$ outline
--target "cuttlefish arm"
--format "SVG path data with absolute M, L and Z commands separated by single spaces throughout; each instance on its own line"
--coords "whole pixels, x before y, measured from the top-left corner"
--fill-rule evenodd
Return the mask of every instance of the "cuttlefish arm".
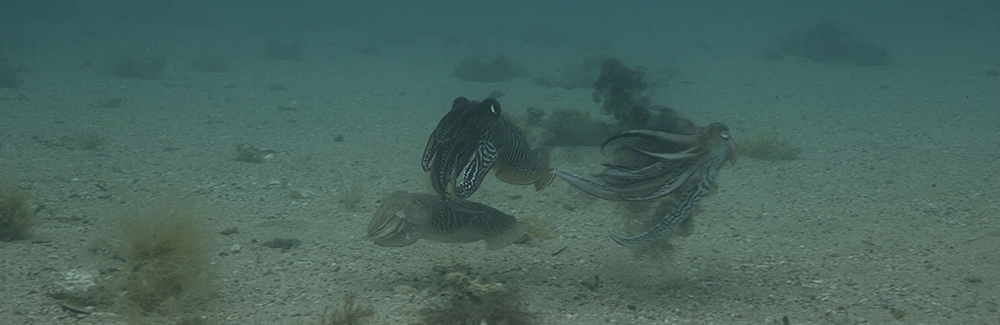
M 527 225 L 518 222 L 516 218 L 485 205 L 466 200 L 448 196 L 405 192 L 398 191 L 385 198 L 369 224 L 367 237 L 373 240 L 377 245 L 396 247 L 407 246 L 421 239 L 450 243 L 466 243 L 482 240 L 486 242 L 488 249 L 502 248 L 522 238 L 526 233 Z
M 485 177 L 497 162 L 498 154 L 497 148 L 493 142 L 489 137 L 484 137 L 467 156 L 462 156 L 467 159 L 460 164 L 461 169 L 455 169 L 455 174 L 451 177 L 454 181 L 453 189 L 453 193 L 460 198 L 465 198 L 470 196 L 478 189 Z
M 608 138 L 601 146 L 601 152 L 610 143 L 617 140 L 632 137 L 642 138 L 659 142 L 668 142 L 681 145 L 692 146 L 696 145 L 700 140 L 700 134 L 682 134 L 653 130 L 639 130 L 631 130 L 623 131 Z
M 507 118 L 506 115 L 494 124 L 493 137 L 498 148 L 498 161 L 493 167 L 496 171 L 495 176 L 505 183 L 517 185 L 533 185 L 537 191 L 546 187 L 555 178 L 549 165 L 551 149 L 545 147 L 532 149 L 524 135 L 523 131 Z
M 648 230 L 635 236 L 627 237 L 610 233 L 611 238 L 616 242 L 625 246 L 633 246 L 645 244 L 667 236 L 674 228 L 689 218 L 697 204 L 710 190 L 716 186 L 716 179 L 721 168 L 726 162 L 735 159 L 735 147 L 729 137 L 727 129 L 723 126 L 718 134 L 718 138 L 711 142 L 710 150 L 706 153 L 706 157 L 695 171 L 689 178 L 690 182 L 686 182 L 684 188 L 677 193 L 677 202 L 658 222 L 655 226 Z
M 604 172 L 598 175 L 599 181 L 591 181 L 579 175 L 559 170 L 552 173 L 563 179 L 575 187 L 587 193 L 603 199 L 617 201 L 643 201 L 655 199 L 669 194 L 684 184 L 700 165 L 698 154 L 700 135 L 687 135 L 651 130 L 632 130 L 621 132 L 611 137 L 603 143 L 602 148 L 612 141 L 630 137 L 638 137 L 661 142 L 669 142 L 690 146 L 683 151 L 674 153 L 656 153 L 632 147 L 626 148 L 657 159 L 655 163 L 637 169 L 616 165 L 608 165 Z
M 452 108 L 439 122 L 429 138 L 424 151 L 421 162 L 422 168 L 425 172 L 431 171 L 431 167 L 435 157 L 441 158 L 441 152 L 442 148 L 448 146 L 455 141 L 455 129 L 462 127 L 457 121 L 461 120 L 467 111 L 458 108 L 464 108 L 470 101 L 462 96 L 454 100 Z
M 595 182 L 585 177 L 572 172 L 555 169 L 551 173 L 567 182 L 572 186 L 584 192 L 602 199 L 613 201 L 620 201 L 624 200 L 619 190 L 610 186 L 603 182 Z
M 452 110 L 443 117 L 428 140 L 421 163 L 424 170 L 430 173 L 431 183 L 437 193 L 443 195 L 452 194 L 460 198 L 469 197 L 476 191 L 489 172 L 499 163 L 520 173 L 536 173 L 540 170 L 538 154 L 528 146 L 528 142 L 518 127 L 503 114 L 499 104 L 495 99 L 487 98 L 480 102 L 473 101 L 460 97 L 453 102 Z M 531 182 L 536 184 L 536 188 L 545 187 L 536 183 L 543 177 L 538 176 Z M 512 180 L 527 177 L 522 175 L 512 175 Z
M 708 192 L 709 188 L 699 185 L 682 192 L 680 196 L 681 200 L 666 213 L 655 226 L 638 235 L 629 237 L 621 236 L 613 233 L 609 233 L 610 237 L 617 243 L 624 246 L 635 246 L 644 244 L 655 241 L 668 235 L 674 228 L 682 223 L 690 216 L 698 201 Z
M 602 199 L 613 201 L 646 201 L 656 199 L 667 195 L 682 186 L 695 172 L 696 164 L 686 164 L 681 168 L 676 168 L 663 171 L 658 174 L 647 174 L 647 178 L 638 178 L 630 177 L 621 171 L 609 171 L 621 166 L 608 167 L 605 171 L 598 175 L 599 181 L 593 181 L 574 173 L 555 169 L 552 173 L 573 186 L 587 193 Z

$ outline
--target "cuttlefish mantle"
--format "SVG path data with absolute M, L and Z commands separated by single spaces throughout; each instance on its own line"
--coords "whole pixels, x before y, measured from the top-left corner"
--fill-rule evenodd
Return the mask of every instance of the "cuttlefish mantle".
M 449 196 L 396 191 L 385 198 L 369 224 L 367 236 L 380 246 L 400 247 L 410 245 L 421 239 L 449 243 L 467 243 L 482 240 L 486 242 L 488 249 L 496 249 L 504 247 L 526 236 L 527 225 L 519 222 L 515 217 L 483 204 Z

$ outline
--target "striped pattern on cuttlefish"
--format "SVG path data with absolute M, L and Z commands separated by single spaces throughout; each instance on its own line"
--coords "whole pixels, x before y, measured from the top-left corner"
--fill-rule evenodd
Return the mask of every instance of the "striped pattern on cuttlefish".
M 587 193 L 603 199 L 615 201 L 648 201 L 675 194 L 677 201 L 660 220 L 656 226 L 636 236 L 626 237 L 611 233 L 612 239 L 625 246 L 634 246 L 654 241 L 665 236 L 675 227 L 688 218 L 701 198 L 714 188 L 718 172 L 727 161 L 735 161 L 736 155 L 735 143 L 730 137 L 728 128 L 723 123 L 714 123 L 693 134 L 682 134 L 651 130 L 628 130 L 615 135 L 606 140 L 602 148 L 613 141 L 631 138 L 650 140 L 653 144 L 676 149 L 668 152 L 658 152 L 650 150 L 645 146 L 625 145 L 620 148 L 653 159 L 652 163 L 639 167 L 607 164 L 605 170 L 597 175 L 596 182 L 571 172 L 556 170 L 552 173 Z
M 486 242 L 488 249 L 502 248 L 526 236 L 527 225 L 521 223 L 514 217 L 486 205 L 450 196 L 397 191 L 386 197 L 368 225 L 367 237 L 380 246 L 400 247 L 410 245 L 420 239 L 449 243 L 466 243 L 482 240 Z
M 431 183 L 436 193 L 443 195 L 452 194 L 460 198 L 467 198 L 477 190 L 488 173 L 495 165 L 499 165 L 497 177 L 506 182 L 514 184 L 534 184 L 538 190 L 550 183 L 553 178 L 547 165 L 547 157 L 540 157 L 538 152 L 532 149 L 518 127 L 503 114 L 499 103 L 496 99 L 488 98 L 480 102 L 468 100 L 462 96 L 453 101 L 452 109 L 442 118 L 429 138 L 421 161 L 423 170 L 430 173 Z

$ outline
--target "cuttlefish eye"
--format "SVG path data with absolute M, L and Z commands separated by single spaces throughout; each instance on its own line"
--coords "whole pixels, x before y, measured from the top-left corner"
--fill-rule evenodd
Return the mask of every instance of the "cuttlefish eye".
M 495 114 L 500 114 L 500 107 L 498 103 L 495 102 L 491 104 L 490 108 L 492 113 Z
M 720 135 L 721 138 L 725 140 L 729 140 L 730 138 L 730 134 L 728 130 L 722 130 L 719 135 Z

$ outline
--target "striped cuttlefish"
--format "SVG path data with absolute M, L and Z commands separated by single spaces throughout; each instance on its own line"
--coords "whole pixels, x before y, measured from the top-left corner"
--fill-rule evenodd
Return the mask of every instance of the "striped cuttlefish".
M 728 161 L 736 161 L 736 148 L 727 127 L 721 123 L 714 123 L 706 127 L 700 128 L 693 134 L 683 134 L 652 130 L 630 130 L 619 133 L 606 140 L 601 149 L 613 141 L 625 139 L 640 139 L 646 142 L 621 145 L 618 151 L 620 158 L 629 154 L 637 155 L 640 160 L 653 162 L 642 164 L 607 164 L 605 170 L 596 176 L 596 182 L 569 171 L 554 170 L 553 174 L 563 179 L 573 186 L 593 196 L 612 201 L 648 201 L 671 195 L 675 195 L 676 203 L 668 209 L 655 226 L 637 235 L 628 237 L 610 233 L 612 239 L 623 246 L 633 246 L 648 243 L 664 237 L 689 217 L 699 201 L 714 187 L 719 170 Z
M 467 243 L 482 240 L 486 242 L 488 249 L 496 249 L 504 247 L 526 236 L 528 226 L 520 222 L 514 217 L 486 205 L 450 196 L 397 191 L 385 198 L 373 217 L 368 227 L 367 236 L 379 245 L 395 247 L 408 246 L 420 239 L 449 243 Z

